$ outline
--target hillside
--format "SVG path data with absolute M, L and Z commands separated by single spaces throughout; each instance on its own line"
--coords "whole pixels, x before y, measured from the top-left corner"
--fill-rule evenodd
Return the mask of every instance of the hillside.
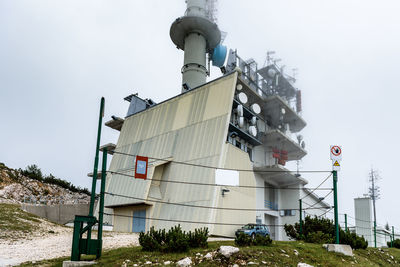
M 62 204 L 88 203 L 90 200 L 87 189 L 78 188 L 63 180 L 57 178 L 50 174 L 49 176 L 43 176 L 40 170 L 34 165 L 28 166 L 26 170 L 16 170 L 8 167 L 4 164 L 0 162 L 0 203 L 26 203 L 45 204 L 50 205 L 64 203 Z
M 274 241 L 271 246 L 263 247 L 240 247 L 240 251 L 232 256 L 228 259 L 218 254 L 217 250 L 222 245 L 227 245 L 234 246 L 234 241 L 219 241 L 215 242 L 209 242 L 209 247 L 205 249 L 194 249 L 186 253 L 143 252 L 140 247 L 129 247 L 116 249 L 104 252 L 101 258 L 97 262 L 96 266 L 162 266 L 169 262 L 169 266 L 175 266 L 176 262 L 186 257 L 190 257 L 193 263 L 192 266 L 290 266 L 296 266 L 300 263 L 305 263 L 316 266 L 400 266 L 400 249 L 377 249 L 369 248 L 365 250 L 362 249 L 354 251 L 354 257 L 345 256 L 331 252 L 327 252 L 320 244 L 315 244 L 293 241 L 286 242 L 280 241 Z M 69 258 L 58 258 L 60 259 L 49 260 L 38 262 L 34 264 L 30 263 L 23 266 L 61 266 L 62 261 Z M 204 255 L 208 253 L 212 254 L 212 258 L 208 258 Z

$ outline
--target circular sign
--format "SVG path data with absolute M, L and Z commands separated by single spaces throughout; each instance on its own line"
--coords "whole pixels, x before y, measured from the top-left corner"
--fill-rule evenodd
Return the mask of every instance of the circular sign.
M 338 146 L 332 146 L 331 149 L 331 154 L 335 156 L 340 156 L 342 152 L 340 147 Z

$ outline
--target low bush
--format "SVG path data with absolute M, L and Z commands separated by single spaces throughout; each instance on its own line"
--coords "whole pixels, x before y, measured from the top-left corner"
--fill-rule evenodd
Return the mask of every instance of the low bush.
M 293 225 L 285 224 L 284 229 L 287 235 L 290 239 L 301 240 L 311 243 L 333 243 L 335 236 L 335 227 L 333 221 L 326 218 L 320 218 L 316 217 L 306 216 L 306 217 L 303 223 L 302 234 L 300 234 L 300 226 L 298 222 Z M 358 236 L 354 233 L 347 231 L 343 231 L 339 226 L 339 239 L 341 244 L 346 244 L 350 245 L 354 249 L 364 249 L 368 247 L 368 243 L 363 236 Z
M 248 235 L 243 233 L 239 233 L 236 237 L 235 240 L 235 244 L 239 246 L 267 246 L 271 244 L 272 242 L 272 240 L 269 235 L 265 236 L 260 235 L 256 235 L 254 239 L 252 239 L 252 237 Z
M 151 227 L 149 232 L 139 234 L 139 242 L 143 249 L 141 250 L 148 251 L 175 252 L 185 252 L 189 250 L 189 248 L 207 247 L 208 245 L 207 241 L 208 237 L 208 228 L 197 229 L 193 232 L 190 231 L 187 233 L 181 229 L 180 225 L 173 227 L 167 232 L 165 229 L 159 230 L 155 230 L 154 227 Z
M 305 242 L 311 243 L 324 244 L 328 243 L 333 243 L 333 239 L 332 236 L 326 233 L 323 233 L 322 231 L 318 231 L 316 232 L 312 232 L 307 235 L 305 239 Z
M 393 242 L 393 247 L 396 248 L 400 249 L 400 239 L 395 239 Z M 387 246 L 390 247 L 391 247 L 391 242 L 389 242 L 391 241 L 387 242 Z

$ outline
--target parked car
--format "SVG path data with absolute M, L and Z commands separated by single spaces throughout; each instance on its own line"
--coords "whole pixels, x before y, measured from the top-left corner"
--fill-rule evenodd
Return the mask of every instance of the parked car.
M 270 235 L 270 232 L 268 228 L 265 224 L 256 224 L 250 223 L 245 225 L 240 229 L 238 229 L 235 233 L 236 237 L 237 236 L 242 232 L 250 236 L 254 239 L 257 234 L 264 236 Z

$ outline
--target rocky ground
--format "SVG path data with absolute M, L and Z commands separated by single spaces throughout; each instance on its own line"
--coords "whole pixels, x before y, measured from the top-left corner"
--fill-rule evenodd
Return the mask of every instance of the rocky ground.
M 17 170 L 12 169 L 0 163 L 0 203 L 26 203 L 45 204 L 49 205 L 56 204 L 67 204 L 88 203 L 90 200 L 90 196 L 86 194 L 71 191 L 54 184 L 43 183 L 37 180 L 31 179 L 23 175 Z

